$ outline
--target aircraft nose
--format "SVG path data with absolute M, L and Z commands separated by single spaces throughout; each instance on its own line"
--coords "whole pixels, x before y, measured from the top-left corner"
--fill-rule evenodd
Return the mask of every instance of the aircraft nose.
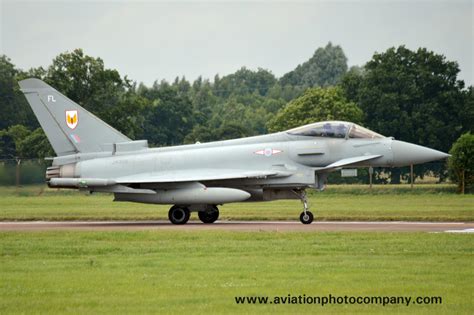
M 406 142 L 401 141 L 393 140 L 391 145 L 393 156 L 393 166 L 405 166 L 413 164 L 418 164 L 444 159 L 450 156 L 449 154 L 422 146 Z

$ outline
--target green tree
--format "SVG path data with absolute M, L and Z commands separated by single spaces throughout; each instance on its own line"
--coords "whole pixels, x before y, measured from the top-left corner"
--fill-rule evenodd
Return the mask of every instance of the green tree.
M 213 94 L 211 84 L 207 81 L 203 83 L 202 82 L 198 83 L 196 82 L 193 84 L 194 88 L 194 92 L 191 99 L 192 101 L 193 108 L 195 120 L 196 124 L 205 124 L 212 116 L 213 111 L 216 106 L 217 102 L 217 97 Z
M 45 70 L 41 68 L 30 70 L 28 75 L 33 75 L 39 77 L 59 91 L 115 128 L 132 138 L 141 133 L 142 124 L 141 117 L 145 100 L 134 94 L 132 82 L 126 78 L 122 78 L 117 70 L 105 68 L 103 60 L 86 55 L 80 48 L 70 52 L 63 53 L 54 58 L 52 64 Z
M 454 143 L 450 151 L 451 156 L 448 161 L 450 174 L 451 179 L 458 184 L 458 188 L 460 193 L 470 192 L 474 191 L 474 135 L 470 133 L 465 133 Z
M 149 91 L 145 93 L 148 97 L 152 97 L 153 105 L 147 109 L 147 114 L 145 118 L 145 123 L 146 137 L 152 144 L 159 145 L 175 145 L 182 144 L 186 135 L 191 132 L 194 125 L 192 103 L 188 96 L 181 94 L 174 88 L 166 83 L 161 85 L 157 85 Z
M 20 70 L 16 69 L 9 59 L 5 55 L 1 55 L 0 58 L 0 123 L 0 129 L 6 129 L 11 126 L 21 124 L 36 128 L 38 125 L 35 118 L 31 119 L 33 114 L 19 88 L 17 81 L 18 76 L 22 74 Z
M 18 155 L 22 158 L 36 158 L 42 160 L 46 157 L 56 156 L 46 136 L 41 128 L 38 128 L 32 132 L 30 132 L 27 136 L 22 138 L 18 144 Z
M 277 83 L 277 79 L 275 77 L 270 71 L 260 68 L 256 72 L 243 67 L 240 69 L 232 74 L 223 77 L 219 79 L 217 75 L 214 84 L 214 94 L 218 96 L 226 98 L 232 95 L 240 95 L 251 94 L 255 92 L 259 95 L 263 96 L 267 94 L 268 90 Z
M 0 158 L 4 159 L 23 158 L 21 159 L 30 158 L 35 158 L 42 159 L 47 156 L 53 156 L 54 152 L 42 129 L 38 128 L 32 132 L 23 125 L 14 125 L 5 130 L 0 131 Z
M 20 142 L 30 134 L 30 132 L 25 126 L 21 125 L 13 125 L 15 126 L 10 126 L 8 129 L 8 133 L 12 138 L 15 144 L 16 150 L 18 150 Z
M 218 130 L 218 134 L 219 140 L 237 139 L 238 138 L 244 137 L 248 135 L 248 129 L 243 126 L 242 123 L 232 122 L 228 122 L 230 123 L 224 123 Z
M 119 130 L 132 139 L 141 139 L 144 132 L 145 118 L 145 114 L 151 106 L 149 101 L 130 90 L 123 93 L 121 93 L 115 105 L 108 110 L 106 115 L 108 115 L 112 118 L 109 124 Z
M 334 47 L 330 41 L 324 48 L 322 47 L 318 48 L 310 59 L 302 64 L 298 65 L 294 70 L 284 75 L 280 80 L 280 84 L 283 86 L 287 85 L 311 87 L 324 87 L 334 85 L 338 83 L 347 70 L 347 59 L 341 47 L 337 45 Z
M 216 131 L 216 129 L 208 126 L 199 125 L 195 125 L 191 132 L 187 134 L 184 140 L 184 143 L 188 144 L 192 144 L 198 142 L 202 143 L 204 142 L 208 142 L 218 140 L 219 135 Z
M 456 62 L 446 61 L 445 57 L 421 48 L 416 51 L 412 51 L 401 45 L 397 48 L 391 48 L 383 53 L 376 53 L 371 60 L 365 65 L 363 74 L 351 73 L 343 79 L 341 84 L 347 97 L 358 104 L 365 113 L 365 124 L 370 128 L 384 135 L 393 136 L 398 139 L 424 145 L 444 151 L 448 151 L 451 145 L 460 134 L 468 130 L 474 118 L 467 107 L 467 92 L 463 91 L 464 83 L 456 79 L 460 69 Z
M 319 121 L 332 120 L 344 120 L 359 123 L 363 120 L 363 111 L 353 102 L 348 101 L 343 94 L 342 90 L 338 87 L 331 87 L 327 88 L 313 88 L 308 90 L 300 97 L 290 102 L 282 109 L 275 116 L 268 124 L 269 131 L 280 131 L 307 124 Z
M 0 159 L 14 159 L 17 155 L 16 151 L 15 142 L 13 138 L 8 132 L 8 130 L 0 130 Z
M 356 66 L 352 66 L 349 70 L 341 79 L 340 85 L 343 89 L 345 96 L 350 100 L 357 101 L 359 93 L 360 87 L 364 77 L 364 73 L 365 73 L 363 68 Z
M 86 55 L 81 49 L 77 49 L 71 52 L 62 53 L 53 59 L 52 63 L 48 68 L 44 80 L 67 96 L 87 109 L 102 112 L 109 107 L 113 105 L 118 93 L 124 90 L 128 83 L 127 80 L 123 80 L 117 70 L 110 69 L 106 69 L 102 59 Z M 112 98 L 108 102 L 106 98 Z
M 457 62 L 447 61 L 445 57 L 434 53 L 423 48 L 413 51 L 401 46 L 397 48 L 393 47 L 382 53 L 376 53 L 373 57 L 364 67 L 362 72 L 354 71 L 349 72 L 341 81 L 341 85 L 347 97 L 358 104 L 365 114 L 364 123 L 371 129 L 387 136 L 392 136 L 398 139 L 434 148 L 446 152 L 461 133 L 468 131 L 474 119 L 473 110 L 469 108 L 467 91 L 463 90 L 464 83 L 457 79 L 459 68 Z M 420 176 L 430 170 L 443 177 L 445 167 L 441 164 L 415 168 L 415 175 Z M 391 171 L 391 183 L 399 183 L 401 174 L 408 170 L 396 168 Z
M 465 95 L 466 95 L 466 106 L 464 107 L 466 112 L 464 116 L 466 117 L 465 119 L 466 125 L 465 129 L 470 132 L 474 134 L 474 86 L 470 86 L 467 91 Z

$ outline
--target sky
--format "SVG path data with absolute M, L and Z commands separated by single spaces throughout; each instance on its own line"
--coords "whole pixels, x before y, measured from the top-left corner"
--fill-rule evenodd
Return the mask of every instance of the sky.
M 156 80 L 173 80 L 177 76 L 185 76 L 189 81 L 201 76 L 212 79 L 215 74 L 224 75 L 234 72 L 243 66 L 252 69 L 262 68 L 271 70 L 278 78 L 311 57 L 316 49 L 331 42 L 342 47 L 348 59 L 349 66 L 365 64 L 375 52 L 382 52 L 393 46 L 404 45 L 411 49 L 425 47 L 459 64 L 461 71 L 459 77 L 469 85 L 474 84 L 473 1 L 343 1 L 239 2 L 221 1 L 217 2 L 183 1 L 166 2 L 156 1 L 78 1 L 70 0 L 42 1 L 0 0 L 0 54 L 6 54 L 16 66 L 24 70 L 40 66 L 47 67 L 58 54 L 81 47 L 86 54 L 104 59 L 106 67 L 115 69 L 132 80 L 150 85 Z

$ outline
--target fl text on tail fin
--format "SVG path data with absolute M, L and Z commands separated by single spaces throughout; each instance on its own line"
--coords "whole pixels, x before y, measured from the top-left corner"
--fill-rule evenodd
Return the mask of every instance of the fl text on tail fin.
M 38 79 L 31 78 L 19 82 L 21 89 L 38 120 L 54 150 L 58 156 L 80 153 L 98 152 L 103 151 L 104 145 L 114 143 L 132 141 L 121 133 L 59 92 L 44 82 Z

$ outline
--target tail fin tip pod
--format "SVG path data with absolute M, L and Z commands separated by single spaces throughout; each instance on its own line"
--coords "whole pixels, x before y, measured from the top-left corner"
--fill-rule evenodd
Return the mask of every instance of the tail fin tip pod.
M 31 78 L 19 82 L 20 87 L 45 133 L 55 152 L 59 156 L 80 153 L 100 152 L 104 150 L 104 144 L 107 144 L 132 141 L 130 139 L 53 88 L 39 79 Z

